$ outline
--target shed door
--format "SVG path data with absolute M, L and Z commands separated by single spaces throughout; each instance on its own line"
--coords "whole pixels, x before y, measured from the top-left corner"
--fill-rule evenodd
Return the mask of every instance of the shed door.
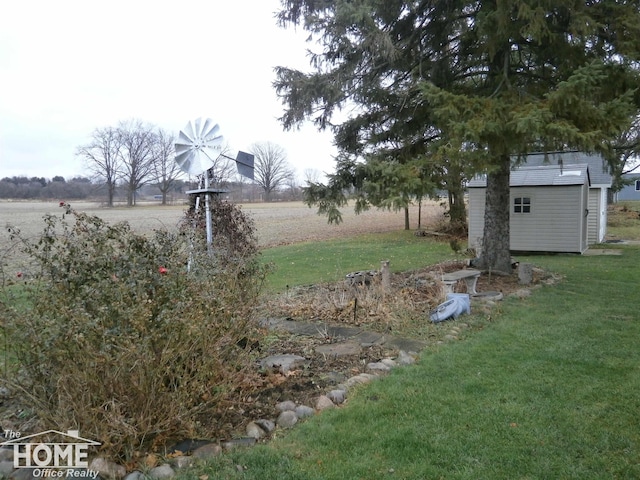
M 582 229 L 581 240 L 580 238 L 581 253 L 585 251 L 588 247 L 588 232 L 589 218 L 593 215 L 598 215 L 598 211 L 590 212 L 589 207 L 589 188 L 585 185 L 582 189 L 582 204 L 583 210 Z

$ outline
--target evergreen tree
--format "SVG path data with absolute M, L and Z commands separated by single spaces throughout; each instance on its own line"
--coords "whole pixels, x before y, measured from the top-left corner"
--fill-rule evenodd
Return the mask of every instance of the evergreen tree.
M 607 153 L 609 141 L 627 127 L 637 111 L 638 60 L 640 49 L 640 7 L 637 1 L 517 0 L 461 1 L 424 0 L 418 1 L 384 0 L 283 0 L 278 19 L 282 26 L 300 25 L 310 32 L 310 38 L 322 50 L 311 53 L 311 74 L 279 67 L 274 85 L 286 108 L 281 122 L 289 129 L 310 118 L 320 128 L 333 128 L 338 148 L 344 153 L 370 159 L 429 159 L 440 167 L 444 177 L 458 173 L 463 177 L 482 171 L 488 175 L 483 246 L 477 266 L 494 271 L 510 272 L 509 231 L 509 180 L 512 158 L 535 149 L 577 149 Z M 355 113 L 342 123 L 331 124 L 334 114 L 347 106 Z

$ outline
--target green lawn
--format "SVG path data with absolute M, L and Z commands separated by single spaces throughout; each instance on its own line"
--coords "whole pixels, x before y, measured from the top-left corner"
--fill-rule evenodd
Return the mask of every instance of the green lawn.
M 518 479 L 571 479 L 640 478 L 640 327 L 636 305 L 640 280 L 640 248 L 628 246 L 621 256 L 592 256 L 558 255 L 521 258 L 565 276 L 561 283 L 535 290 L 530 298 L 505 300 L 493 318 L 468 321 L 473 325 L 461 340 L 427 348 L 416 365 L 394 370 L 390 375 L 352 394 L 346 407 L 322 413 L 262 446 L 224 456 L 212 464 L 185 472 L 184 477 L 263 479 Z
M 288 286 L 294 286 L 339 281 L 347 274 L 354 271 L 380 269 L 380 261 L 389 260 L 392 271 L 404 271 L 430 265 L 455 256 L 448 242 L 435 242 L 424 237 L 418 237 L 411 231 L 401 231 L 382 234 L 372 234 L 330 241 L 308 242 L 262 250 L 262 262 L 274 264 L 275 271 L 268 279 L 268 288 L 273 291 L 283 292 Z

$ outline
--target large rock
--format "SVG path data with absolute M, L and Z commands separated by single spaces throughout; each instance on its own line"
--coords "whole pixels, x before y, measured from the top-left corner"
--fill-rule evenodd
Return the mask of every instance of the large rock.
M 330 398 L 325 395 L 322 395 L 317 398 L 316 403 L 316 408 L 319 412 L 320 411 L 328 409 L 336 407 L 335 406 L 335 405 Z
M 297 422 L 298 418 L 295 411 L 288 410 L 283 412 L 277 417 L 276 423 L 279 427 L 284 428 L 290 428 L 294 426 Z
M 312 408 L 308 406 L 304 405 L 301 405 L 296 407 L 295 412 L 298 419 L 302 419 L 313 416 L 315 414 L 315 410 Z
M 302 356 L 290 354 L 283 354 L 279 355 L 272 355 L 260 361 L 262 368 L 278 368 L 282 374 L 286 374 L 290 371 L 303 366 L 309 361 Z
M 176 474 L 169 464 L 163 464 L 150 470 L 149 475 L 150 478 L 156 480 L 163 480 L 173 478 Z
M 219 444 L 209 443 L 204 445 L 203 445 L 194 450 L 192 455 L 196 458 L 205 459 L 212 458 L 218 456 L 222 453 L 222 449 Z
M 267 433 L 271 433 L 276 427 L 275 423 L 273 421 L 266 419 L 259 419 L 252 422 L 254 423 Z
M 400 350 L 398 356 L 396 359 L 397 364 L 400 365 L 410 365 L 414 363 L 415 363 L 415 359 L 413 356 L 402 350 Z
M 292 401 L 288 400 L 287 401 L 279 402 L 275 407 L 279 412 L 290 411 L 294 411 L 296 408 L 296 403 Z
M 388 372 L 392 369 L 389 366 L 382 362 L 371 362 L 366 365 L 366 369 L 370 371 L 379 372 Z
M 327 397 L 335 404 L 338 405 L 343 404 L 346 398 L 346 391 L 342 389 L 334 389 L 327 393 Z
M 372 374 L 362 373 L 348 379 L 345 384 L 349 389 L 355 386 L 368 383 L 377 378 L 377 376 Z
M 96 457 L 90 462 L 89 470 L 97 471 L 102 478 L 108 480 L 118 480 L 123 478 L 126 474 L 126 470 L 124 466 L 120 465 L 101 457 Z
M 529 263 L 520 263 L 518 267 L 518 275 L 520 284 L 527 285 L 531 284 L 533 280 L 533 265 Z
M 249 422 L 246 427 L 245 431 L 247 436 L 253 438 L 258 439 L 263 438 L 266 434 L 266 432 L 259 426 L 254 422 Z
M 342 342 L 338 343 L 320 345 L 315 348 L 315 352 L 319 354 L 336 357 L 356 355 L 359 355 L 362 349 L 361 345 L 359 343 L 351 342 Z

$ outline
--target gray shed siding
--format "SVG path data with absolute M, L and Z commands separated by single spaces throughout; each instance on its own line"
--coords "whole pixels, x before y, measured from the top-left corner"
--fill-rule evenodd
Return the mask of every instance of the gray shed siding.
M 512 172 L 510 194 L 510 250 L 515 251 L 537 251 L 582 253 L 588 248 L 589 212 L 590 201 L 594 203 L 597 199 L 590 200 L 588 167 L 584 165 L 574 165 L 563 169 L 556 166 L 526 167 Z M 486 185 L 486 179 L 476 178 L 469 183 L 469 246 L 480 250 L 483 235 Z M 514 213 L 514 198 L 523 197 L 530 199 L 530 213 Z M 592 229 L 598 228 L 597 222 L 592 222 Z
M 587 204 L 587 187 L 577 186 L 519 187 L 512 187 L 510 197 L 510 249 L 514 251 L 537 251 L 581 253 L 587 249 L 587 221 L 584 214 Z M 485 188 L 472 188 L 469 192 L 470 213 L 469 211 L 469 247 L 479 249 L 482 240 L 484 224 Z M 531 214 L 513 214 L 513 197 L 531 197 Z
M 532 153 L 521 159 L 523 166 L 552 166 L 562 164 L 566 166 L 580 164 L 588 164 L 590 180 L 589 207 L 588 244 L 591 245 L 603 242 L 606 236 L 607 220 L 607 193 L 612 184 L 612 177 L 606 162 L 600 154 L 591 154 L 575 151 L 563 152 Z M 640 200 L 640 191 L 635 197 Z
M 486 188 L 469 188 L 468 193 L 468 203 L 469 207 L 468 218 L 468 244 L 469 248 L 473 248 L 480 250 L 483 237 L 485 205 L 485 196 Z

